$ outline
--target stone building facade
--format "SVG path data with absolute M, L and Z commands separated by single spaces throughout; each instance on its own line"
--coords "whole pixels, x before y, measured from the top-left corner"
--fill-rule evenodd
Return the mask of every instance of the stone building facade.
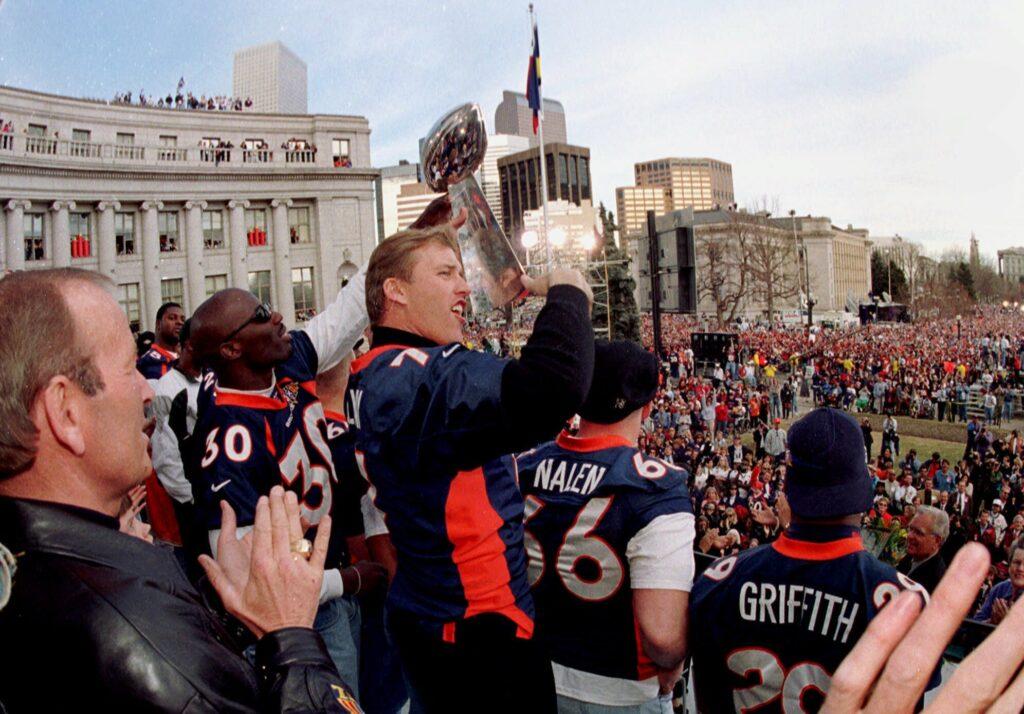
M 158 305 L 170 299 L 181 302 L 189 314 L 213 291 L 230 286 L 251 290 L 282 313 L 290 326 L 303 321 L 332 301 L 342 283 L 368 259 L 375 243 L 374 169 L 370 168 L 368 120 L 359 116 L 269 114 L 178 110 L 113 105 L 0 86 L 0 118 L 12 131 L 0 133 L 0 197 L 5 214 L 0 223 L 0 264 L 6 270 L 75 266 L 95 270 L 111 278 L 134 327 L 151 330 Z

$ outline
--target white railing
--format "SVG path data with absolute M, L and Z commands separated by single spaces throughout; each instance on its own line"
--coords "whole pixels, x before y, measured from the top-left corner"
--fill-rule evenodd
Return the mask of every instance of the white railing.
M 157 157 L 158 161 L 167 162 L 182 162 L 187 160 L 187 150 L 183 148 L 167 147 L 162 147 L 157 150 Z
M 144 159 L 145 153 L 145 147 L 132 145 L 116 144 L 114 147 L 114 158 L 125 160 L 140 160 Z
M 78 141 L 72 140 L 68 146 L 70 155 L 75 157 L 96 158 L 100 157 L 102 152 L 102 144 L 88 141 Z
M 230 163 L 233 149 L 224 147 L 201 147 L 199 151 L 200 160 L 206 163 L 213 163 L 217 165 L 221 163 Z
M 26 136 L 26 152 L 34 154 L 56 154 L 58 141 L 54 139 L 32 136 Z
M 243 163 L 269 163 L 273 161 L 273 151 L 262 149 L 245 149 L 243 152 Z
M 308 150 L 287 150 L 285 153 L 285 159 L 287 163 L 315 163 L 316 153 L 315 151 L 306 149 Z
M 188 147 L 130 145 L 61 139 L 0 132 L 0 150 L 8 156 L 22 156 L 36 160 L 56 161 L 71 164 L 114 166 L 121 164 L 157 166 L 188 165 L 239 171 L 260 168 L 315 168 L 329 169 L 333 167 L 333 159 L 329 152 L 321 158 L 314 149 L 252 149 L 196 146 Z

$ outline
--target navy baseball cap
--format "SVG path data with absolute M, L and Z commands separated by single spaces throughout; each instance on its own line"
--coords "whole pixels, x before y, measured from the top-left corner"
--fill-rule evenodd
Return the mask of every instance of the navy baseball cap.
M 578 413 L 582 418 L 594 423 L 611 424 L 618 422 L 652 401 L 657 391 L 659 380 L 659 363 L 656 357 L 634 342 L 623 340 L 611 341 L 596 341 L 594 371 L 590 391 Z
M 790 464 L 786 471 L 785 492 L 793 514 L 808 519 L 829 519 L 865 512 L 872 507 L 872 480 L 867 469 L 865 447 L 861 427 L 851 416 L 839 410 L 823 407 L 814 410 L 793 424 L 788 433 Z

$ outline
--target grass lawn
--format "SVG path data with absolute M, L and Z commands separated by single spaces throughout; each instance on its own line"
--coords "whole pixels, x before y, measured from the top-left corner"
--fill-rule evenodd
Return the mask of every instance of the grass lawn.
M 913 436 L 905 435 L 900 437 L 900 457 L 894 457 L 894 461 L 898 462 L 910 449 L 916 449 L 919 461 L 923 462 L 930 458 L 932 453 L 937 451 L 952 464 L 956 464 L 962 457 L 966 445 L 962 442 L 956 442 Z M 881 441 L 880 435 L 875 435 L 875 441 L 873 447 L 872 456 L 877 457 Z
M 965 441 L 952 441 L 918 436 L 902 433 L 900 439 L 900 457 L 894 457 L 895 464 L 911 449 L 916 449 L 919 461 L 923 462 L 931 457 L 932 452 L 937 451 L 952 464 L 956 464 L 962 457 L 965 446 Z M 879 427 L 873 432 L 874 440 L 872 451 L 872 459 L 877 458 L 881 443 L 881 432 Z M 748 432 L 742 436 L 742 443 L 750 448 L 754 447 L 752 435 Z M 924 424 L 926 428 L 934 424 L 917 420 L 906 420 Z M 787 430 L 791 423 L 787 421 L 781 425 Z M 901 421 L 901 426 L 905 423 Z

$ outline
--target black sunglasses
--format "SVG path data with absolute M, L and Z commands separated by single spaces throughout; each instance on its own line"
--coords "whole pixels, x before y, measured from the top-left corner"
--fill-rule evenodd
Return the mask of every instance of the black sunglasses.
M 250 324 L 255 323 L 260 324 L 265 323 L 270 321 L 272 316 L 272 310 L 268 302 L 257 305 L 252 316 L 249 318 L 222 340 L 222 344 L 229 341 L 233 338 L 242 330 Z

